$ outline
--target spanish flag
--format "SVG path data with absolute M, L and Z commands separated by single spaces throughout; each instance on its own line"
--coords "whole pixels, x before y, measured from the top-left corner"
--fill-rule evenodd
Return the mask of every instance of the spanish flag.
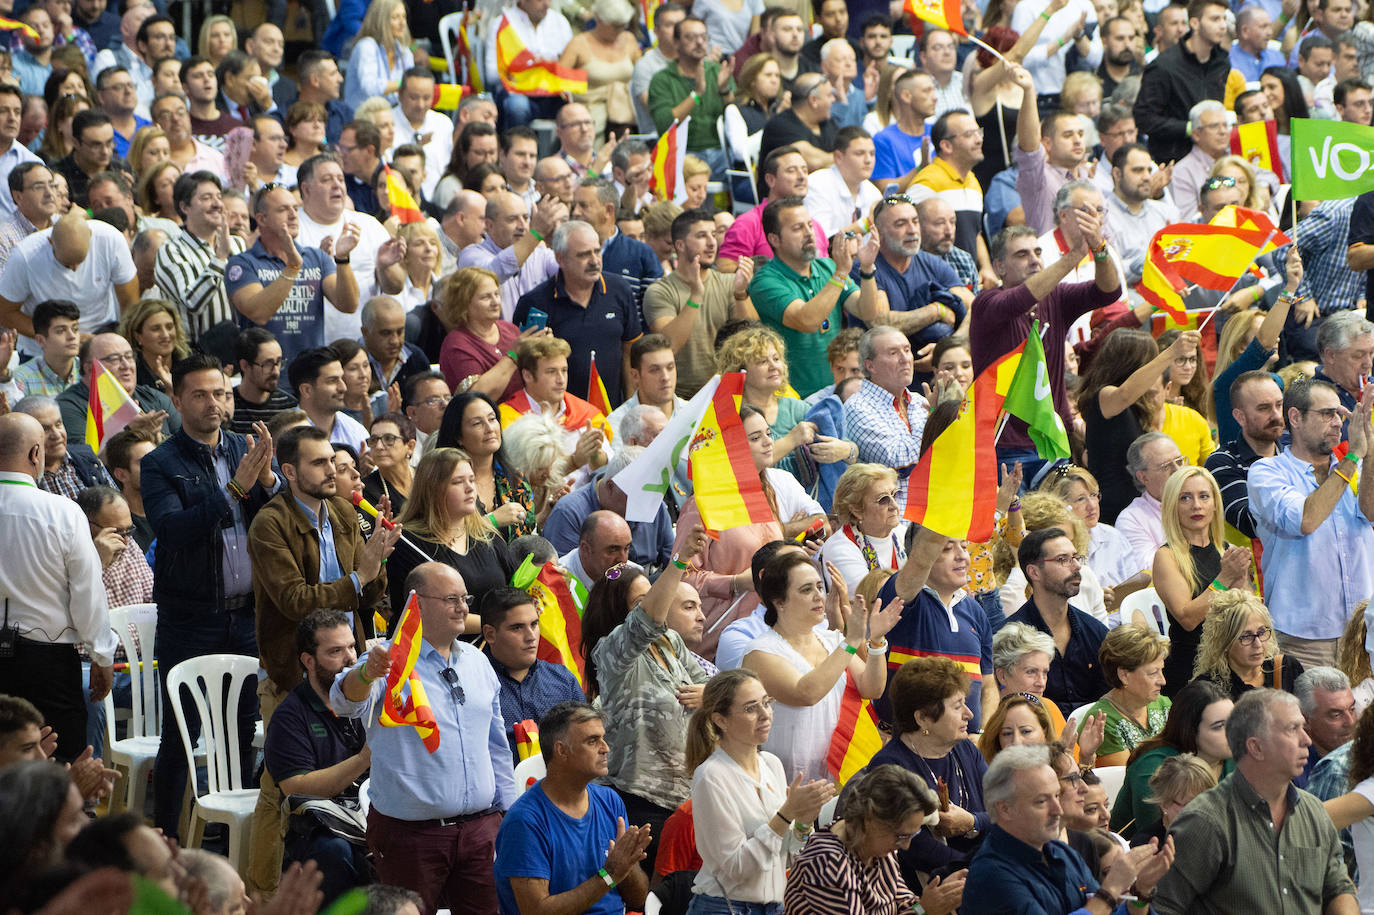
M 383 696 L 383 706 L 377 722 L 384 726 L 393 727 L 413 726 L 416 730 L 429 753 L 434 754 L 441 744 L 437 724 L 420 678 L 413 671 L 423 644 L 422 626 L 416 593 L 411 591 L 390 649 L 391 666 Z M 409 695 L 404 693 L 408 685 Z
M 0 17 L 0 31 L 20 31 L 26 36 L 35 41 L 40 38 L 39 33 L 31 26 L 20 21 L 8 18 Z
M 1257 256 L 1291 242 L 1265 214 L 1254 210 L 1234 206 L 1225 208 L 1208 224 L 1174 224 L 1159 230 L 1151 241 L 1141 282 L 1137 289 L 1146 300 L 1167 311 L 1176 322 L 1186 322 L 1181 295 L 1188 283 L 1223 292 L 1231 289 Z
M 513 730 L 516 745 L 517 761 L 522 761 L 541 753 L 538 724 L 533 720 L 527 719 L 515 724 Z
M 465 86 L 448 83 L 436 83 L 432 98 L 432 109 L 442 111 L 449 111 L 456 110 L 467 91 Z
M 967 393 L 959 416 L 941 432 L 910 474 L 905 518 L 948 537 L 983 542 L 993 535 L 998 473 L 995 445 L 998 418 L 1006 392 L 1025 345 L 1020 346 L 1003 356 L 977 376 Z
M 1189 284 L 1181 278 L 1160 245 L 1160 238 L 1167 231 L 1167 227 L 1157 232 L 1150 243 L 1144 263 L 1141 282 L 1135 287 L 1142 297 L 1156 308 L 1165 311 L 1174 322 L 1182 326 L 1187 326 L 1188 318 L 1182 296 Z
M 384 166 L 386 170 L 386 190 L 392 214 L 403 224 L 422 221 L 424 217 L 418 205 L 408 189 L 404 180 L 397 175 L 389 166 Z
M 846 670 L 846 682 L 841 704 L 839 718 L 832 734 L 826 761 L 829 772 L 839 787 L 867 765 L 883 744 L 876 713 L 870 701 L 862 697 L 851 674 Z
M 596 365 L 595 351 L 591 351 L 591 362 L 586 400 L 603 415 L 608 416 L 613 412 L 607 392 Z
M 704 527 L 710 532 L 777 520 L 764 492 L 738 412 L 743 390 L 743 373 L 735 372 L 723 376 L 689 446 L 689 475 L 693 481 L 697 505 Z
M 1230 145 L 1231 152 L 1244 158 L 1257 168 L 1272 171 L 1281 183 L 1285 180 L 1280 156 L 1276 120 L 1253 122 L 1236 126 L 1231 132 Z
M 535 570 L 528 556 L 513 580 L 513 585 L 527 589 L 539 609 L 540 641 L 536 656 L 541 660 L 566 667 L 585 690 L 585 660 L 581 653 L 581 619 L 586 600 L 585 592 L 572 589 L 553 561 L 546 563 L 532 579 L 528 575 Z
M 496 43 L 498 76 L 509 92 L 531 96 L 556 96 L 564 93 L 585 94 L 588 90 L 588 79 L 586 71 L 562 66 L 555 61 L 537 60 L 520 39 L 507 16 L 503 15 L 497 31 Z
M 657 197 L 680 205 L 687 198 L 683 170 L 687 149 L 688 127 L 692 116 L 688 116 L 680 122 L 676 122 L 660 137 L 655 146 L 651 166 L 650 190 Z
M 89 383 L 88 409 L 86 422 L 85 441 L 98 455 L 105 441 L 125 428 L 131 420 L 142 412 L 138 404 L 99 360 L 92 360 Z
M 923 30 L 918 21 L 929 22 L 938 27 L 967 36 L 967 32 L 963 24 L 960 0 L 905 0 L 903 10 L 911 21 L 913 33 L 919 36 Z
M 455 70 L 463 75 L 467 81 L 467 87 L 473 92 L 480 93 L 484 91 L 484 83 L 471 38 L 472 28 L 471 19 L 475 14 L 469 9 L 462 14 L 457 36 Z

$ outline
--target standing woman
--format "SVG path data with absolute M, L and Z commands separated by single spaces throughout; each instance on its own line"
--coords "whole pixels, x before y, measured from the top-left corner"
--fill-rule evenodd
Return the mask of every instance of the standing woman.
M 417 443 L 417 428 L 410 418 L 399 412 L 388 412 L 381 415 L 372 422 L 367 440 L 368 454 L 375 468 L 362 482 L 364 497 L 374 506 L 380 504 L 381 498 L 388 498 L 393 511 L 397 516 L 403 513 L 415 479 L 411 459 Z
M 1286 175 L 1291 175 L 1291 123 L 1294 118 L 1309 118 L 1309 112 L 1305 97 L 1295 72 L 1287 67 L 1270 66 L 1261 73 L 1260 86 L 1270 104 L 1277 126 L 1279 153 Z
M 1220 492 L 1215 480 L 1204 467 L 1186 467 L 1172 474 L 1165 486 L 1162 502 L 1162 522 L 1166 543 L 1156 551 L 1153 567 L 1153 581 L 1168 616 L 1171 649 L 1163 671 L 1167 682 L 1163 694 L 1171 696 L 1192 678 L 1198 649 L 1213 592 L 1248 586 L 1251 558 L 1250 551 L 1225 543 Z
M 214 15 L 207 18 L 200 29 L 198 41 L 198 51 L 200 56 L 206 58 L 216 69 L 228 52 L 238 47 L 238 38 L 237 27 L 228 15 Z
M 701 705 L 690 721 L 686 747 L 687 765 L 692 774 L 691 798 L 695 833 L 711 840 L 697 844 L 703 862 L 694 881 L 688 915 L 782 915 L 788 859 L 803 847 L 823 806 L 835 795 L 835 787 L 827 780 L 805 780 L 799 773 L 790 782 L 778 757 L 759 748 L 769 739 L 773 722 L 772 701 L 758 678 L 748 670 L 736 669 L 719 673 L 704 686 Z
M 646 869 L 652 869 L 659 836 L 669 815 L 690 797 L 690 776 L 684 752 L 691 713 L 700 706 L 702 690 L 708 677 L 678 632 L 668 626 L 669 613 L 685 599 L 695 599 L 695 592 L 681 579 L 688 560 L 697 553 L 707 537 L 699 524 L 689 531 L 681 550 L 640 601 L 636 601 L 623 620 L 586 650 L 594 661 L 601 706 L 606 715 L 609 780 L 624 801 L 630 822 L 651 824 L 652 836 L 645 863 Z M 597 582 L 594 587 L 603 587 L 611 582 Z
M 1212 388 L 1219 442 L 1228 443 L 1241 437 L 1240 425 L 1233 416 L 1230 392 L 1232 384 L 1242 373 L 1263 369 L 1277 359 L 1278 342 L 1291 310 L 1302 300 L 1297 293 L 1303 274 L 1303 264 L 1298 247 L 1291 245 L 1285 267 L 1286 279 L 1284 290 L 1267 312 L 1245 311 L 1231 317 L 1221 329 Z M 1256 283 L 1256 294 L 1250 288 L 1237 294 L 1249 297 L 1258 294 L 1255 304 L 1263 299 L 1263 290 Z M 1299 310 L 1295 320 L 1303 321 L 1303 311 Z
M 637 128 L 629 87 L 634 65 L 642 52 L 629 26 L 635 15 L 634 7 L 626 0 L 595 0 L 590 9 L 596 21 L 594 28 L 576 33 L 564 50 L 559 61 L 560 65 L 586 70 L 589 91 L 573 96 L 573 101 L 583 103 L 591 113 L 593 134 L 597 141 L 621 138 Z
M 838 594 L 839 617 L 845 621 L 844 632 L 815 630 L 826 618 L 826 588 L 811 558 L 790 550 L 772 559 L 760 573 L 760 599 L 765 608 L 764 622 L 771 628 L 747 646 L 742 665 L 756 673 L 776 703 L 775 714 L 779 726 L 769 739 L 768 749 L 777 755 L 789 772 L 799 772 L 812 779 L 826 776 L 826 759 L 831 737 L 839 719 L 846 671 L 852 676 L 862 696 L 871 699 L 882 696 L 887 684 L 886 635 L 899 620 L 903 602 L 895 598 L 886 608 L 869 614 L 861 599 L 851 612 L 843 581 L 831 581 L 831 586 Z M 866 658 L 858 656 L 867 638 Z
M 408 25 L 407 12 L 403 0 L 373 0 L 365 14 L 348 62 L 344 90 L 344 103 L 354 109 L 371 97 L 380 96 L 393 100 L 400 87 L 402 75 L 414 65 L 414 56 L 411 50 L 412 38 Z
M 516 537 L 534 533 L 543 523 L 552 507 L 550 502 L 536 517 L 533 489 L 516 470 L 505 453 L 503 435 L 496 405 L 491 398 L 477 391 L 467 391 L 454 397 L 445 410 L 437 435 L 436 447 L 461 449 L 471 459 L 477 490 L 477 511 L 489 517 L 508 544 Z
M 164 393 L 171 392 L 171 365 L 189 354 L 189 345 L 179 311 L 172 303 L 157 299 L 143 299 L 125 311 L 120 323 L 120 332 L 130 343 L 137 359 L 137 384 L 152 387 Z
M 750 36 L 759 30 L 761 17 L 765 5 L 763 0 L 697 0 L 690 8 L 693 15 L 703 20 L 707 27 L 709 45 L 725 55 L 734 55 Z

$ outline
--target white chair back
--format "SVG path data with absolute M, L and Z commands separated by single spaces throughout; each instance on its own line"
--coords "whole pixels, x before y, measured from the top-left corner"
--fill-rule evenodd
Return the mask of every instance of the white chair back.
M 131 680 L 132 713 L 128 726 L 128 737 L 158 737 L 161 733 L 161 691 L 153 661 L 153 654 L 157 617 L 157 604 L 147 603 L 110 608 L 111 626 L 119 639 L 128 661 Z M 112 696 L 108 694 L 104 700 L 110 742 L 114 741 L 115 708 Z
M 909 34 L 893 34 L 890 51 L 890 58 L 903 58 L 906 64 L 910 64 L 913 57 L 913 52 L 916 45 L 916 36 Z
M 1143 625 L 1162 635 L 1168 635 L 1168 619 L 1162 600 L 1155 588 L 1146 588 L 1129 594 L 1122 599 L 1119 610 L 1122 625 L 1131 624 Z
M 836 814 L 839 799 L 837 795 L 825 803 L 819 812 L 818 823 L 820 827 L 825 827 L 834 822 Z
M 200 718 L 206 751 L 207 784 L 211 794 L 245 789 L 246 783 L 242 770 L 238 721 L 239 702 L 246 682 L 258 674 L 258 659 L 241 655 L 219 654 L 193 658 L 179 664 L 168 673 L 168 689 L 187 758 L 193 768 L 195 755 L 186 720 L 183 691 L 188 692 Z
M 443 56 L 446 62 L 447 70 L 451 82 L 456 85 L 466 85 L 466 79 L 460 79 L 457 73 L 453 48 L 454 44 L 453 37 L 459 31 L 463 15 L 462 11 L 443 15 L 438 24 L 438 28 Z M 474 53 L 479 53 L 479 49 L 473 48 Z
M 1092 770 L 1097 776 L 1106 792 L 1107 797 L 1106 801 L 1108 809 L 1112 807 L 1119 792 L 1123 785 L 1127 766 L 1105 766 L 1103 767 L 1096 767 Z
M 517 789 L 521 794 L 530 789 L 538 781 L 544 778 L 546 774 L 546 764 L 541 754 L 536 754 L 518 763 L 515 767 L 514 774 Z

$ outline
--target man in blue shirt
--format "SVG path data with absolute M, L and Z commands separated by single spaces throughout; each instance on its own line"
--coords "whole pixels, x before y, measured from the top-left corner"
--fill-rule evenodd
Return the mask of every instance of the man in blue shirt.
M 883 190 L 889 182 L 897 182 L 901 191 L 909 187 L 924 164 L 922 152 L 923 142 L 928 135 L 927 119 L 934 116 L 938 100 L 937 88 L 933 76 L 914 68 L 896 79 L 892 87 L 892 102 L 893 122 L 874 136 L 876 159 L 871 180 Z
M 1236 38 L 1229 52 L 1231 66 L 1242 74 L 1248 83 L 1258 83 L 1263 71 L 1272 66 L 1286 66 L 1286 61 L 1281 51 L 1270 48 L 1268 44 L 1273 31 L 1271 15 L 1259 4 L 1248 4 L 1235 14 Z
M 874 224 L 880 244 L 880 255 L 875 263 L 879 310 L 888 309 L 887 322 L 907 334 L 913 351 L 920 358 L 923 350 L 956 331 L 964 322 L 972 296 L 952 267 L 940 257 L 922 250 L 921 225 L 916 206 L 903 195 L 884 199 L 874 206 Z M 852 275 L 857 282 L 859 265 L 855 264 Z
M 501 704 L 508 742 L 514 747 L 514 726 L 527 719 L 538 723 L 550 709 L 562 702 L 584 702 L 586 697 L 572 672 L 562 665 L 541 660 L 537 657 L 540 642 L 539 625 L 539 609 L 528 592 L 515 587 L 501 587 L 490 591 L 482 597 L 479 609 L 482 621 L 482 634 L 486 644 L 485 653 L 501 684 Z
M 1130 909 L 1121 899 L 1128 893 L 1148 900 L 1155 885 L 1172 864 L 1174 856 L 1173 839 L 1166 839 L 1162 849 L 1152 843 L 1132 850 L 1107 869 L 1100 885 L 1080 855 L 1059 839 L 1062 829 L 1061 786 L 1044 746 L 1025 745 L 1006 748 L 995 757 L 984 776 L 984 801 L 993 826 L 971 863 L 966 884 L 977 889 L 964 895 L 961 911 L 966 915 L 1033 913 L 1052 915 L 1085 912 L 1095 915 L 1148 911 L 1148 907 Z
M 501 915 L 516 915 L 545 908 L 596 915 L 617 915 L 643 907 L 649 880 L 639 865 L 651 840 L 649 826 L 625 825 L 626 808 L 615 790 L 592 782 L 608 774 L 608 750 L 601 712 L 584 703 L 568 702 L 554 707 L 540 723 L 541 744 L 548 775 L 512 804 L 497 835 L 495 873 Z
M 627 237 L 617 229 L 616 218 L 621 195 L 613 181 L 607 178 L 583 180 L 574 193 L 570 217 L 586 222 L 594 228 L 602 245 L 603 273 L 621 278 L 631 285 L 636 308 L 640 308 L 646 288 L 663 275 L 662 266 L 656 254 L 645 242 Z
M 225 276 L 231 303 L 240 315 L 240 327 L 262 326 L 271 331 L 283 350 L 283 363 L 288 365 L 299 352 L 325 345 L 325 301 L 347 315 L 359 308 L 359 286 L 350 266 L 350 256 L 362 234 L 357 224 L 346 222 L 337 242 L 324 241 L 325 249 L 298 246 L 295 240 L 300 227 L 295 198 L 284 186 L 268 184 L 254 196 L 253 209 L 260 236 L 251 248 L 228 259 Z
M 366 722 L 373 754 L 367 836 L 380 882 L 410 889 L 423 896 L 426 912 L 445 907 L 457 915 L 488 915 L 499 908 L 492 870 L 501 811 L 510 809 L 516 798 L 514 769 L 501 708 L 499 680 L 481 651 L 457 638 L 464 632 L 470 604 L 469 590 L 458 571 L 446 564 L 431 562 L 418 565 L 406 579 L 405 590 L 416 592 L 423 638 L 411 677 L 423 685 L 439 738 L 432 753 L 415 727 L 386 727 L 377 721 L 390 669 L 390 643 L 373 646 L 365 661 L 338 675 L 330 691 L 330 704 L 335 713 Z
M 561 555 L 578 548 L 583 521 L 594 511 L 606 509 L 624 517 L 626 510 L 627 496 L 611 480 L 645 450 L 639 446 L 626 446 L 618 449 L 593 485 L 581 487 L 558 501 L 546 520 L 543 533 Z M 653 522 L 628 522 L 632 534 L 629 559 L 646 569 L 666 567 L 672 553 L 673 533 L 672 522 L 665 504 L 660 503 Z

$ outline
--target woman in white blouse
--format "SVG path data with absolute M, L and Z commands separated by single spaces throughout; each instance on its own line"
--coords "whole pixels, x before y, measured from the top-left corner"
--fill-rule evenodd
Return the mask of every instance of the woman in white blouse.
M 692 717 L 687 738 L 687 763 L 693 774 L 691 797 L 695 833 L 710 840 L 697 843 L 703 862 L 695 880 L 688 915 L 781 915 L 788 859 L 803 846 L 822 807 L 835 795 L 835 787 L 826 779 L 804 780 L 799 773 L 789 785 L 781 760 L 759 748 L 770 738 L 773 701 L 758 678 L 744 668 L 720 672 L 705 685 L 701 706 Z
M 820 555 L 839 570 L 850 593 L 856 593 L 859 584 L 868 573 L 879 570 L 896 571 L 907 556 L 903 546 L 907 524 L 901 520 L 901 508 L 897 500 L 897 475 L 893 469 L 875 463 L 858 463 L 847 468 L 834 489 L 833 513 L 841 522 L 841 527 L 825 542 Z
M 1087 469 L 1072 464 L 1053 469 L 1042 486 L 1045 491 L 1062 498 L 1088 529 L 1091 545 L 1088 555 L 1088 564 L 1104 587 L 1113 589 L 1117 601 L 1130 592 L 1150 585 L 1150 572 L 1139 568 L 1140 563 L 1125 536 L 1114 527 L 1100 520 L 1100 485 Z

